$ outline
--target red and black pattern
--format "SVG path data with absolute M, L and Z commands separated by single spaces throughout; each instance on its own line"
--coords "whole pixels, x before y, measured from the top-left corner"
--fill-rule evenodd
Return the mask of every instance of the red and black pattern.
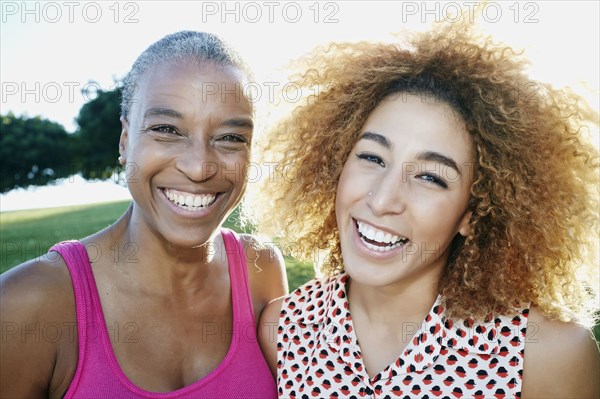
M 366 372 L 348 308 L 345 287 L 348 276 L 343 273 L 335 277 L 311 281 L 294 291 L 283 301 L 278 328 L 278 389 L 280 398 L 452 398 L 520 398 L 522 368 L 528 308 L 520 309 L 514 317 L 498 316 L 480 324 L 471 319 L 455 321 L 446 318 L 442 298 L 438 297 L 430 312 L 411 341 L 396 360 L 371 380 Z

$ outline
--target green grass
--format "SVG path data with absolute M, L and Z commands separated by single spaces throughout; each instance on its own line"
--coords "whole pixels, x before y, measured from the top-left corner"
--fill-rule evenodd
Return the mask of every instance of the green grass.
M 50 247 L 59 241 L 82 238 L 108 226 L 118 218 L 128 207 L 130 201 L 124 201 L 94 205 L 90 205 L 7 212 L 0 213 L 0 239 L 1 243 L 0 266 L 1 273 L 25 261 L 44 254 Z
M 44 254 L 55 243 L 66 240 L 83 238 L 108 226 L 118 219 L 129 206 L 130 201 L 117 202 L 89 205 L 8 212 L 0 212 L 0 240 L 1 244 L 0 261 L 0 273 L 28 260 Z M 310 279 L 314 276 L 312 264 L 304 262 L 300 262 L 291 258 L 285 258 L 290 289 L 294 289 Z M 238 232 L 243 232 L 239 225 L 237 209 L 235 210 L 224 223 L 224 227 L 230 228 Z
M 116 220 L 128 207 L 129 201 L 79 206 L 8 212 L 0 212 L 0 240 L 1 244 L 0 261 L 0 273 L 28 260 L 44 254 L 55 243 L 65 240 L 82 238 L 108 226 Z M 293 290 L 314 276 L 312 264 L 285 257 L 289 288 Z M 239 226 L 236 209 L 225 222 L 224 226 L 239 232 L 243 231 Z M 600 343 L 600 323 L 593 328 L 596 339 Z

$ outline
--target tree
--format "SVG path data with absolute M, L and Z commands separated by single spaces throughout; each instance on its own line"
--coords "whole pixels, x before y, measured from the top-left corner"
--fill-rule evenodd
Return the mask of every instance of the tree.
M 117 161 L 119 136 L 121 131 L 120 114 L 120 108 L 121 88 L 110 91 L 98 91 L 95 99 L 83 105 L 76 120 L 79 127 L 74 136 L 77 141 L 77 152 L 74 157 L 78 165 L 78 169 L 86 179 L 108 179 L 119 166 Z
M 48 184 L 58 179 L 80 173 L 85 179 L 107 179 L 120 167 L 117 162 L 118 152 L 118 144 L 121 128 L 119 119 L 121 88 L 110 91 L 97 91 L 97 97 L 82 107 L 76 120 L 79 127 L 75 134 L 68 134 L 60 124 L 38 117 L 29 118 L 24 116 L 17 117 L 11 113 L 1 117 L 0 152 L 0 166 L 2 173 L 0 187 L 2 194 L 14 188 Z
M 23 116 L 18 117 L 9 112 L 6 116 L 1 116 L 0 143 L 0 168 L 2 172 L 0 187 L 2 194 L 16 187 L 26 187 L 30 185 L 44 185 L 55 180 L 75 173 L 75 166 L 72 160 L 75 151 L 73 137 L 66 132 L 62 125 L 39 117 L 30 118 Z

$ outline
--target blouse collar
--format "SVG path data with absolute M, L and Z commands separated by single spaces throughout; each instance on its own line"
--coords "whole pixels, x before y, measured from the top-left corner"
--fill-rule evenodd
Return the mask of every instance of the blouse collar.
M 489 321 L 477 322 L 473 319 L 451 320 L 446 317 L 443 298 L 439 294 L 430 311 L 396 362 L 385 370 L 389 372 L 389 376 L 424 370 L 434 364 L 438 356 L 451 350 L 457 351 L 451 356 L 464 356 L 468 353 L 486 356 L 498 353 L 500 349 L 499 334 L 500 318 L 488 317 Z M 351 320 L 345 287 L 349 276 L 343 272 L 336 276 L 316 281 L 312 284 L 298 289 L 307 289 L 307 293 L 298 292 L 297 303 L 291 304 L 294 308 L 289 321 L 302 327 L 312 325 L 322 325 L 323 337 L 331 349 L 336 351 L 348 360 L 359 351 Z M 430 342 L 435 344 L 422 345 L 421 342 Z M 510 330 L 506 333 L 502 330 L 502 335 L 511 334 Z

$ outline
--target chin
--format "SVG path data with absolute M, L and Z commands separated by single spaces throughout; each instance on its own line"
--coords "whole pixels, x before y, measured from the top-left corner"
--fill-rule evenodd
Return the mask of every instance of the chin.
M 219 231 L 219 227 L 217 225 L 215 228 L 207 229 L 201 229 L 187 230 L 176 232 L 166 232 L 163 235 L 164 240 L 172 246 L 184 249 L 189 249 L 199 247 L 211 242 L 211 238 Z
M 391 284 L 399 280 L 401 278 L 390 276 L 384 271 L 380 270 L 376 267 L 366 267 L 362 266 L 354 267 L 347 267 L 346 265 L 345 270 L 346 274 L 355 282 L 362 285 L 374 287 L 383 287 Z

